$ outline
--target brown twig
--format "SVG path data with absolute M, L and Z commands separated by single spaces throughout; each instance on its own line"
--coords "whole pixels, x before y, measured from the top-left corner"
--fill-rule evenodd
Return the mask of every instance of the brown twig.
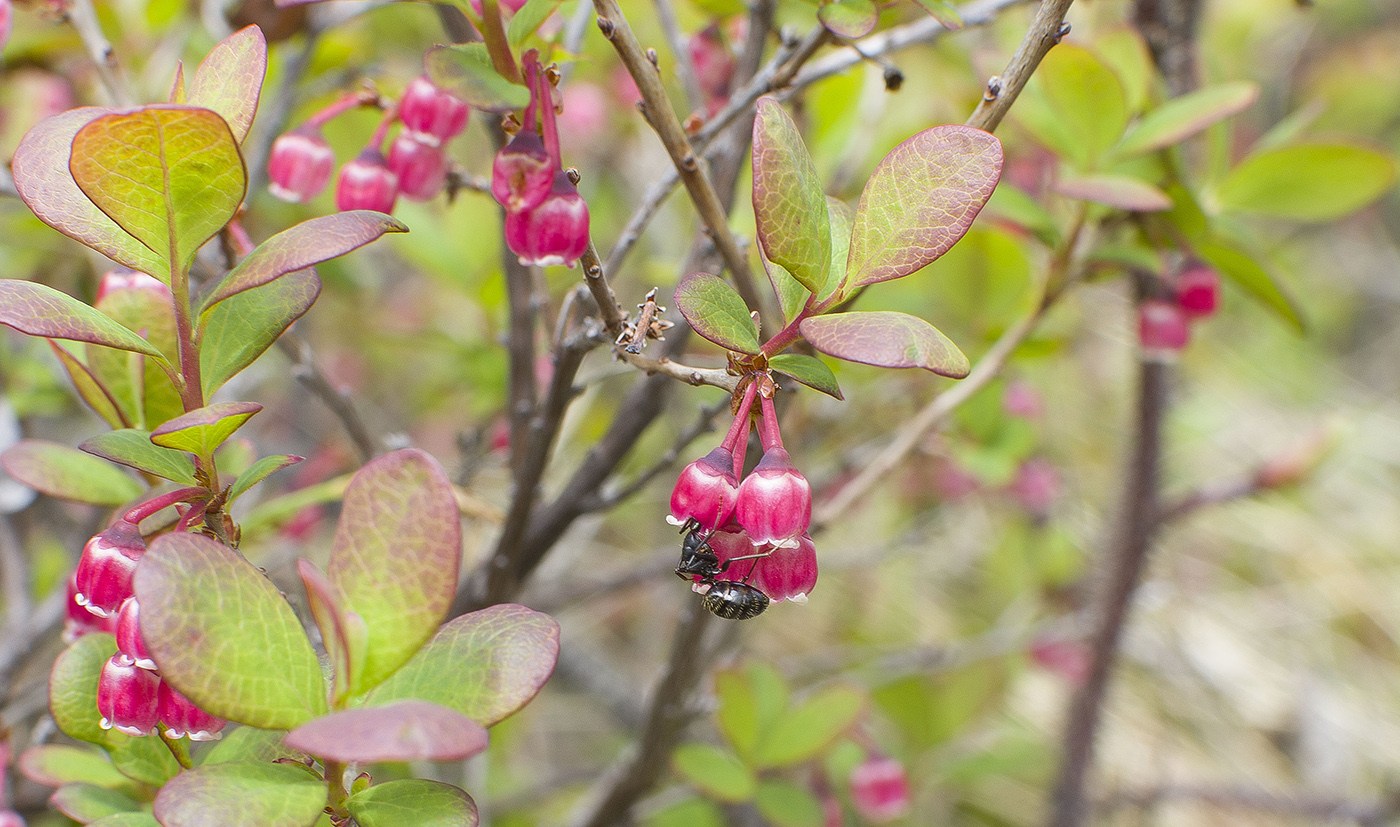
M 598 308 L 605 328 L 614 341 L 621 333 L 623 324 L 623 315 L 607 279 L 607 273 L 599 259 L 595 246 L 590 238 L 588 246 L 580 261 L 584 277 L 584 281 Z
M 695 422 L 681 432 L 663 456 L 630 482 L 610 493 L 597 495 L 591 502 L 585 504 L 586 510 L 593 511 L 606 510 L 624 501 L 640 491 L 655 478 L 675 464 L 692 441 L 713 430 L 714 419 L 730 408 L 730 402 L 727 397 L 711 405 L 702 408 Z
M 366 463 L 379 452 L 376 441 L 348 396 L 333 385 L 315 363 L 314 355 L 308 342 L 292 331 L 287 331 L 277 341 L 278 347 L 292 362 L 292 375 L 312 394 L 322 400 L 341 424 L 355 449 L 360 464 Z
M 1063 19 L 1073 0 L 1044 0 L 1038 8 L 1033 24 L 1001 75 L 988 81 L 986 92 L 966 124 L 991 132 L 996 129 L 1046 54 L 1069 31 Z
M 135 105 L 136 99 L 122 74 L 113 47 L 102 31 L 92 0 L 68 0 L 64 12 L 64 18 L 76 31 L 94 63 L 103 86 L 114 105 L 126 107 Z

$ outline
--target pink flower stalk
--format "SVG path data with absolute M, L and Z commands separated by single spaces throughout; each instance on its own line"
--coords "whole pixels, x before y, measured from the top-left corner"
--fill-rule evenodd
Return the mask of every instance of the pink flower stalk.
M 373 210 L 386 213 L 392 212 L 398 195 L 398 178 L 390 168 L 383 154 L 377 148 L 369 147 L 364 150 L 353 160 L 342 166 L 337 182 L 335 198 L 338 211 L 362 209 Z
M 115 634 L 119 655 L 140 668 L 152 671 L 157 671 L 157 665 L 151 657 L 144 643 L 139 626 L 139 605 L 137 599 L 133 596 L 126 599 L 117 614 Z
M 731 522 L 724 530 L 714 532 L 708 538 L 708 542 L 721 564 L 728 560 L 760 554 L 768 555 L 738 561 L 717 576 L 716 580 L 743 581 L 759 589 L 774 603 L 786 600 L 797 603 L 805 603 L 816 582 L 818 574 L 815 547 L 811 537 L 804 533 L 797 540 L 797 546 L 790 548 L 776 548 L 767 544 L 756 548 L 748 534 Z
M 505 222 L 505 237 L 509 248 L 518 255 L 521 263 L 528 266 L 572 266 L 587 249 L 589 241 L 589 212 L 586 204 L 564 171 L 558 169 L 554 175 L 553 188 L 544 201 L 533 209 L 518 213 L 508 213 Z
M 164 726 L 165 736 L 172 738 L 188 737 L 193 741 L 206 741 L 221 739 L 221 730 L 227 725 L 226 721 L 203 710 L 163 680 L 159 685 L 158 694 L 157 717 Z
M 1188 343 L 1190 334 L 1186 312 L 1177 304 L 1163 300 L 1153 299 L 1143 303 L 1139 309 L 1139 341 L 1147 357 L 1162 360 L 1173 359 Z
M 307 125 L 278 137 L 272 147 L 268 163 L 269 191 L 279 199 L 295 203 L 308 201 L 320 194 L 329 182 L 335 161 L 334 152 L 322 136 L 319 126 Z
M 1221 278 L 1215 270 L 1201 263 L 1194 263 L 1182 272 L 1177 282 L 1177 303 L 1190 319 L 1209 317 L 1218 310 L 1221 287 Z
M 122 519 L 92 538 L 85 545 L 74 575 L 75 587 L 74 601 L 92 614 L 102 618 L 114 616 L 124 601 L 132 595 L 132 579 L 137 563 L 146 550 L 146 545 L 136 524 Z
M 765 449 L 764 455 L 752 473 L 741 482 L 735 512 L 736 521 L 749 535 L 754 545 L 771 545 L 782 548 L 797 548 L 799 535 L 807 531 L 810 525 L 812 500 L 810 485 L 792 464 L 788 452 L 783 448 L 772 398 L 761 395 L 762 414 L 759 425 L 760 440 Z
M 389 169 L 398 177 L 400 195 L 411 200 L 426 201 L 436 197 L 444 188 L 448 167 L 446 154 L 440 146 L 424 143 L 419 133 L 403 130 L 392 144 L 388 160 Z
M 149 274 L 125 268 L 116 268 L 105 273 L 101 278 L 94 303 L 100 303 L 111 294 L 125 290 L 150 290 L 168 298 L 171 294 L 169 287 Z
M 104 729 L 115 729 L 127 735 L 142 736 L 150 734 L 157 722 L 158 689 L 160 680 L 155 673 L 138 667 L 119 654 L 106 661 L 100 675 L 97 694 L 98 709 L 101 715 L 100 726 Z
M 406 128 L 414 132 L 422 143 L 435 147 L 461 133 L 467 125 L 470 110 L 467 104 L 434 84 L 426 75 L 421 75 L 409 83 L 399 103 L 399 117 Z
M 852 770 L 851 779 L 852 802 L 856 810 L 863 818 L 876 822 L 887 822 L 905 815 L 909 810 L 911 802 L 907 773 L 902 763 L 892 758 L 881 756 L 872 756 Z
M 738 493 L 738 474 L 742 468 L 742 457 L 736 459 L 734 449 L 741 444 L 746 448 L 749 425 L 749 414 L 756 391 L 757 383 L 750 383 L 726 436 L 719 447 L 687 466 L 679 476 L 671 497 L 671 512 L 666 519 L 671 525 L 682 526 L 695 519 L 705 531 L 712 531 L 725 524 L 733 513 Z

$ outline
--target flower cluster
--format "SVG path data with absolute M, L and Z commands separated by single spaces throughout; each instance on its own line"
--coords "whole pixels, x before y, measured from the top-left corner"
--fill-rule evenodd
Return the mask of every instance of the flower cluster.
M 192 489 L 183 489 L 137 505 L 86 544 L 77 568 L 69 583 L 69 600 L 65 636 L 69 641 L 91 632 L 114 633 L 118 652 L 104 664 L 98 684 L 97 702 L 102 728 L 113 728 L 132 736 L 149 735 L 160 722 L 168 738 L 186 737 L 196 741 L 217 739 L 226 722 L 200 708 L 159 677 L 158 667 L 143 641 L 139 620 L 140 607 L 131 584 L 138 564 L 147 548 L 138 526 L 139 522 L 164 507 L 189 499 Z M 185 516 L 197 509 L 189 506 Z
M 1143 303 L 1139 309 L 1139 340 L 1145 351 L 1154 358 L 1171 359 L 1188 344 L 1190 337 L 1190 323 L 1213 315 L 1219 306 L 1221 282 L 1218 272 L 1204 264 L 1193 260 L 1177 277 L 1171 299 L 1151 299 Z
M 575 180 L 562 167 L 553 86 L 548 72 L 541 70 L 535 49 L 523 55 L 526 81 L 531 93 L 522 126 L 494 158 L 491 187 L 493 196 L 506 210 L 504 234 L 508 246 L 526 266 L 573 265 L 586 250 L 589 242 L 589 211 L 575 184 Z M 538 131 L 537 124 L 542 125 L 543 135 Z
M 396 104 L 389 106 L 365 149 L 340 168 L 335 195 L 338 210 L 366 209 L 391 213 L 399 196 L 418 201 L 431 200 L 444 189 L 448 170 L 447 144 L 465 130 L 469 115 L 469 106 L 422 75 L 411 81 Z M 378 95 L 358 93 L 347 95 L 309 118 L 303 125 L 279 137 L 273 144 L 268 166 L 269 190 L 284 201 L 305 202 L 319 194 L 329 181 L 336 157 L 322 134 L 322 126 L 332 118 L 357 106 L 383 103 Z M 386 156 L 383 150 L 389 130 L 396 122 L 402 125 Z
M 680 474 L 671 498 L 671 512 L 666 521 L 674 525 L 695 525 L 707 534 L 707 540 L 721 564 L 733 558 L 761 555 L 724 571 L 716 579 L 745 581 L 775 601 L 805 602 L 817 579 L 815 547 L 809 533 L 812 500 L 810 485 L 794 466 L 782 443 L 773 400 L 774 386 L 768 375 L 751 374 L 727 435 L 719 447 L 687 466 Z M 759 402 L 758 435 L 764 454 L 752 472 L 742 476 L 755 399 Z

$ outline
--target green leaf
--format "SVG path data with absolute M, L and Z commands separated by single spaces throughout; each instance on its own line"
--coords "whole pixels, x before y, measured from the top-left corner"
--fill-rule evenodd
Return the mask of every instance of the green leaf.
M 70 783 L 84 783 L 106 788 L 130 788 L 130 781 L 115 768 L 105 754 L 95 748 L 47 744 L 29 747 L 19 757 L 18 765 L 24 776 L 30 780 L 46 786 L 55 787 Z
M 809 318 L 802 322 L 799 329 L 804 338 L 822 353 L 845 360 L 889 368 L 919 367 L 949 378 L 964 378 L 970 370 L 970 364 L 964 354 L 945 336 L 922 319 L 902 313 L 883 311 L 845 313 Z
M 1296 145 L 1254 154 L 1231 170 L 1216 192 L 1216 201 L 1222 208 L 1299 221 L 1322 222 L 1334 220 L 1360 209 L 1378 198 L 1394 185 L 1397 164 L 1390 154 L 1362 145 L 1335 143 L 1312 143 Z
M 650 814 L 643 824 L 647 827 L 725 827 L 730 823 L 725 814 L 714 802 L 703 798 L 688 798 L 661 808 Z
M 765 96 L 758 99 L 753 129 L 753 201 L 758 239 L 768 260 L 781 266 L 809 291 L 816 292 L 824 287 L 830 266 L 832 239 L 826 199 L 814 165 L 795 123 L 775 99 Z
M 519 49 L 531 35 L 533 35 L 548 18 L 552 14 L 560 7 L 562 0 L 528 0 L 512 17 L 507 28 L 507 42 L 513 49 Z
M 760 813 L 771 823 L 780 827 L 820 827 L 826 822 L 821 802 L 807 789 L 782 779 L 767 779 L 759 783 L 756 791 L 755 802 Z
M 145 364 L 134 363 L 132 355 L 90 345 L 86 350 L 89 364 L 93 372 L 112 392 L 113 397 L 125 413 L 128 424 L 118 427 L 139 427 L 148 429 L 184 412 L 183 402 L 170 377 L 156 360 L 139 360 Z M 173 303 L 169 289 L 147 284 L 105 290 L 94 306 L 110 318 L 140 335 L 163 353 L 178 354 L 179 350 Z
M 292 455 L 273 455 L 259 459 L 239 475 L 231 487 L 226 501 L 231 503 L 255 485 L 278 471 L 304 461 L 303 457 Z
M 716 799 L 729 802 L 742 802 L 753 798 L 758 781 L 752 771 L 733 755 L 710 744 L 693 742 L 684 744 L 676 749 L 672 757 L 672 763 L 678 773 L 693 785 Z
M 202 318 L 202 335 L 200 353 L 202 381 L 206 398 L 258 357 L 295 321 L 309 309 L 319 295 L 321 283 L 313 269 L 295 271 L 259 287 L 247 290 L 219 303 Z
M 288 733 L 284 739 L 286 745 L 314 756 L 344 763 L 362 763 L 463 760 L 485 750 L 489 738 L 485 728 L 453 709 L 424 700 L 403 700 L 389 705 L 335 711 L 305 723 Z
M 125 793 L 88 784 L 77 783 L 65 785 L 57 790 L 49 800 L 54 809 L 74 820 L 85 824 L 110 815 L 141 810 L 141 804 Z
M 194 74 L 188 89 L 187 103 L 214 111 L 226 121 L 235 140 L 241 145 L 247 136 L 257 110 L 260 94 L 267 68 L 267 45 L 261 29 L 255 25 L 249 25 L 227 37 L 210 51 Z
M 818 10 L 818 18 L 828 30 L 839 37 L 847 39 L 855 39 L 863 37 L 872 31 L 878 21 L 878 12 L 872 0 L 825 0 Z
M 82 443 L 79 447 L 84 452 L 185 485 L 197 485 L 193 460 L 184 452 L 158 446 L 151 442 L 149 432 L 133 429 L 121 429 L 96 436 Z
M 162 677 L 206 711 L 232 721 L 267 728 L 289 729 L 326 712 L 326 693 L 319 662 L 296 617 L 277 587 L 234 551 L 202 535 L 176 533 L 155 538 L 137 570 L 134 590 L 141 604 L 141 628 L 146 645 L 161 667 Z
M 910 275 L 938 258 L 962 237 L 995 188 L 1002 166 L 1002 149 L 998 139 L 983 131 L 959 125 L 943 125 L 919 133 L 896 146 L 877 166 L 863 190 L 854 219 L 843 293 L 853 288 Z
M 515 712 L 536 695 L 554 669 L 558 656 L 559 626 L 552 618 L 519 605 L 502 604 L 458 617 L 446 624 L 407 663 L 366 697 L 366 705 L 383 705 L 399 699 L 418 698 L 448 706 L 484 726 L 491 726 Z
M 98 416 L 113 428 L 127 427 L 131 424 L 123 419 L 124 414 L 120 409 L 111 391 L 94 375 L 92 371 L 81 359 L 55 340 L 51 339 L 47 342 L 69 376 L 78 394 Z
M 1029 232 L 1042 243 L 1053 248 L 1059 244 L 1060 232 L 1054 219 L 1041 203 L 1024 191 L 1013 185 L 1004 185 L 998 187 L 986 205 L 983 215 L 1012 224 Z
M 342 609 L 362 617 L 368 632 L 363 663 L 351 663 L 351 691 L 358 694 L 375 686 L 401 666 L 434 634 L 455 597 L 461 554 L 460 517 L 451 483 L 442 468 L 430 455 L 416 449 L 403 449 L 378 458 L 357 471 L 346 492 L 327 572 Z
M 844 284 L 852 231 L 856 212 L 844 202 L 829 196 L 826 200 L 830 226 L 831 248 L 831 264 L 828 271 L 826 283 L 816 295 L 819 301 L 824 301 Z
M 164 360 L 163 354 L 146 340 L 94 308 L 55 289 L 39 284 L 20 280 L 0 279 L 0 322 L 28 335 L 84 342 L 143 354 Z
M 782 676 L 770 665 L 753 661 L 746 668 L 721 670 L 715 674 L 715 689 L 719 704 L 717 719 L 720 730 L 745 760 L 751 760 L 763 733 L 772 726 L 785 709 L 788 701 L 788 688 Z
M 769 364 L 772 369 L 789 376 L 801 383 L 839 400 L 843 398 L 835 376 L 830 369 L 818 359 L 801 354 L 780 354 L 769 358 Z
M 107 747 L 114 766 L 126 776 L 147 785 L 159 786 L 178 774 L 181 768 L 167 747 L 156 737 L 130 737 L 120 733 L 110 732 Z
M 1054 186 L 1055 191 L 1066 197 L 1100 204 L 1128 212 L 1157 212 L 1169 209 L 1173 206 L 1173 201 L 1166 193 L 1151 184 L 1129 176 L 1109 174 L 1093 174 L 1081 176 L 1061 178 Z
M 163 787 L 155 800 L 155 816 L 163 827 L 255 827 L 310 827 L 317 822 L 327 802 L 326 784 L 309 769 L 299 765 L 241 762 L 229 762 L 203 766 L 182 773 Z
M 285 746 L 281 741 L 286 732 L 279 730 L 267 730 L 245 726 L 231 726 L 222 731 L 222 737 L 202 758 L 201 765 L 231 762 L 274 762 L 281 758 L 304 758 L 302 754 Z
M 1198 244 L 1195 251 L 1220 272 L 1286 321 L 1300 333 L 1305 332 L 1305 321 L 1298 303 L 1283 281 L 1259 263 L 1259 258 L 1224 239 L 1218 239 L 1211 243 Z
M 49 709 L 55 723 L 62 732 L 74 739 L 100 745 L 108 743 L 109 731 L 101 728 L 96 698 L 98 680 L 104 664 L 116 651 L 115 637 L 105 633 L 91 633 L 80 638 L 65 649 L 54 662 L 49 678 Z
M 26 439 L 14 444 L 0 455 L 0 466 L 18 481 L 42 493 L 62 499 L 106 506 L 118 506 L 135 499 L 145 491 L 145 486 L 126 473 L 108 463 L 70 446 L 42 440 Z
M 791 766 L 815 758 L 860 718 L 864 711 L 865 697 L 859 690 L 848 686 L 831 686 L 817 693 L 781 717 L 767 730 L 754 756 L 753 765 L 761 769 Z
M 761 257 L 768 278 L 779 300 L 781 310 L 785 321 L 790 322 L 800 313 L 811 295 L 784 267 Z
M 476 805 L 466 792 L 452 785 L 423 779 L 405 779 L 374 785 L 350 797 L 345 804 L 360 827 L 475 827 L 479 821 Z
M 377 239 L 384 234 L 409 232 L 406 225 L 385 214 L 367 210 L 353 210 L 314 218 L 296 225 L 266 240 L 229 272 L 200 303 L 197 313 L 202 316 L 220 302 L 241 292 L 263 285 L 289 273 L 304 269 L 347 253 Z
M 707 273 L 693 273 L 682 279 L 674 294 L 675 303 L 686 320 L 699 335 L 728 350 L 757 355 L 759 349 L 756 327 L 747 307 L 737 292 L 723 279 Z
M 425 57 L 427 72 L 434 83 L 475 108 L 485 111 L 502 113 L 521 109 L 529 103 L 530 94 L 523 86 L 510 83 L 497 73 L 484 44 L 470 43 L 447 46 L 436 46 L 430 49 Z
M 200 246 L 226 225 L 241 204 L 246 188 L 246 175 L 239 149 L 227 123 L 214 111 L 195 107 L 165 104 L 99 116 L 78 130 L 73 140 L 69 169 L 82 192 L 117 224 L 156 253 L 163 266 L 147 272 L 168 283 L 171 271 L 186 272 Z
M 1126 134 L 1116 150 L 1120 155 L 1129 156 L 1155 151 L 1174 145 L 1204 131 L 1208 127 L 1245 110 L 1257 99 L 1259 88 L 1252 82 L 1241 81 L 1222 84 L 1191 92 L 1168 101 L 1145 116 Z
M 307 506 L 340 501 L 350 481 L 350 475 L 346 474 L 273 497 L 259 503 L 244 515 L 241 524 L 245 536 L 280 526 Z
M 27 133 L 14 154 L 12 172 L 16 190 L 32 211 L 46 224 L 130 268 L 159 276 L 163 269 L 162 258 L 124 230 L 103 212 L 83 193 L 68 170 L 73 140 L 78 131 L 92 121 L 117 110 L 100 107 L 81 107 L 45 119 Z
M 161 425 L 151 433 L 150 440 L 153 444 L 167 448 L 189 452 L 207 461 L 212 458 L 214 451 L 254 415 L 262 410 L 262 405 L 251 402 L 224 402 L 211 405 L 184 414 Z
M 1086 169 L 1092 167 L 1100 156 L 1120 139 L 1128 122 L 1128 109 L 1122 84 L 1114 72 L 1102 63 L 1087 48 L 1063 43 L 1048 52 L 1036 73 L 1052 108 L 1058 115 L 1065 129 L 1074 139 L 1071 147 L 1075 160 Z
M 89 827 L 161 827 L 152 814 L 144 811 L 139 812 L 126 812 L 109 815 L 89 823 Z
M 944 0 L 915 0 L 930 16 L 935 18 L 944 28 L 950 31 L 956 31 L 962 28 L 964 23 L 959 13 L 953 4 Z
M 1129 112 L 1140 113 L 1147 105 L 1157 78 L 1149 48 L 1139 31 L 1127 23 L 1113 26 L 1103 31 L 1095 39 L 1093 45 L 1095 52 L 1120 80 Z

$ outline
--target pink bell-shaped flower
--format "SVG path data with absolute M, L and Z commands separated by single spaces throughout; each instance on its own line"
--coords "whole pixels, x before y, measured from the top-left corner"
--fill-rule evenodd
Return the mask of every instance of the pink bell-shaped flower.
M 1212 316 L 1218 308 L 1221 288 L 1221 278 L 1215 270 L 1203 264 L 1195 263 L 1183 271 L 1177 280 L 1177 303 L 1190 319 Z
M 136 525 L 121 519 L 110 527 L 92 538 L 85 545 L 74 576 L 76 591 L 73 600 L 93 614 L 104 618 L 114 615 L 126 599 L 132 595 L 132 579 L 137 563 L 147 548 Z
M 780 547 L 797 547 L 798 537 L 810 527 L 812 500 L 810 485 L 792 464 L 787 451 L 780 446 L 768 449 L 753 471 L 740 483 L 734 515 L 737 521 L 749 535 L 754 545 L 769 544 Z
M 549 196 L 553 187 L 556 168 L 546 149 L 543 139 L 531 128 L 523 128 L 497 153 L 493 162 L 491 190 L 494 197 L 508 212 L 516 213 L 536 208 Z
M 275 196 L 288 202 L 306 202 L 320 194 L 328 183 L 335 163 L 334 153 L 317 128 L 305 126 L 277 137 L 272 147 L 268 163 L 269 191 Z
M 1190 334 L 1186 312 L 1175 303 L 1157 299 L 1145 301 L 1139 308 L 1139 341 L 1146 355 L 1156 359 L 1173 359 L 1188 343 Z
M 671 512 L 666 519 L 671 525 L 682 526 L 694 519 L 705 531 L 714 530 L 729 520 L 737 501 L 738 485 L 734 472 L 733 453 L 721 445 L 683 469 L 671 496 Z
M 403 197 L 417 201 L 427 201 L 437 196 L 444 188 L 447 171 L 447 155 L 440 146 L 424 142 L 420 133 L 403 130 L 391 146 L 388 158 L 389 169 L 397 176 L 399 192 Z
M 138 667 L 118 653 L 104 664 L 98 683 L 97 704 L 101 717 L 100 725 L 104 730 L 113 728 L 130 736 L 149 735 L 157 722 L 158 689 L 160 680 L 155 673 Z
M 172 738 L 188 737 L 193 741 L 219 740 L 221 731 L 226 725 L 227 721 L 203 710 L 166 682 L 161 681 L 158 692 L 158 718 L 163 725 L 166 736 Z
M 390 168 L 383 154 L 377 149 L 370 147 L 361 152 L 356 158 L 342 166 L 337 182 L 336 193 L 336 208 L 341 211 L 364 209 L 388 213 L 392 211 L 398 195 L 398 178 Z
M 759 564 L 749 582 L 762 591 L 774 602 L 788 600 L 797 603 L 805 603 L 817 580 L 818 572 L 815 546 L 809 534 L 805 532 L 798 536 L 796 548 L 774 548 L 769 556 L 758 560 Z M 751 553 L 755 552 L 750 545 Z
M 399 103 L 399 118 L 406 128 L 419 135 L 422 142 L 431 146 L 437 146 L 461 133 L 467 125 L 470 110 L 467 104 L 434 84 L 426 75 L 420 75 L 409 83 Z
M 881 756 L 872 756 L 852 770 L 851 779 L 852 802 L 856 810 L 863 818 L 876 822 L 887 822 L 908 813 L 910 805 L 910 797 L 908 776 L 902 763 L 892 758 Z
M 105 617 L 101 617 L 91 612 L 77 602 L 75 598 L 77 593 L 76 572 L 68 578 L 67 587 L 66 613 L 62 638 L 65 643 L 70 643 L 87 634 L 98 632 L 114 633 L 117 618 L 115 614 Z
M 538 207 L 519 213 L 508 213 L 505 222 L 505 238 L 510 249 L 518 255 L 521 263 L 528 266 L 572 266 L 587 248 L 589 241 L 589 212 L 586 204 L 564 170 L 556 170 L 551 192 Z
M 116 627 L 115 634 L 119 655 L 127 658 L 139 668 L 154 671 L 158 668 L 144 644 L 139 626 L 139 603 L 133 595 L 123 603 L 116 617 Z

